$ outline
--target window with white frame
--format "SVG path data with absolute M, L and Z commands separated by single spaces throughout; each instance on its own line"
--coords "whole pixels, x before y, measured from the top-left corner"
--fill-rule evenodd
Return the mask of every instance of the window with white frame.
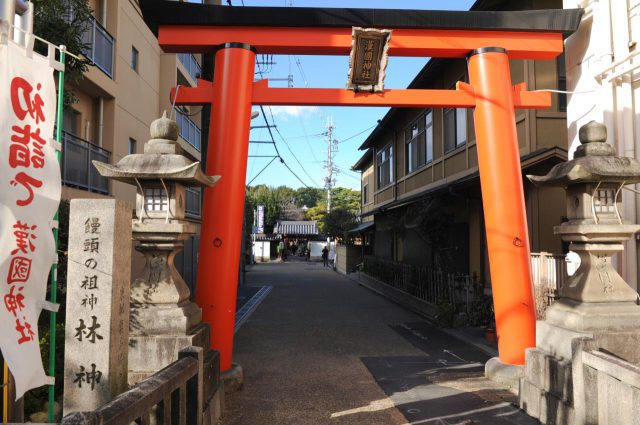
M 410 173 L 423 166 L 429 163 L 433 160 L 433 119 L 432 111 L 428 110 L 425 114 L 412 123 L 405 131 L 406 155 L 406 174 Z
M 444 152 L 448 153 L 467 143 L 467 122 L 466 109 L 462 108 L 448 108 L 443 111 L 444 143 Z
M 596 213 L 615 213 L 615 193 L 614 189 L 598 189 L 598 190 L 594 199 L 594 209 Z
M 424 165 L 425 165 L 426 161 L 425 127 L 424 126 L 425 122 L 420 118 L 411 123 L 405 131 L 406 173 L 407 174 L 412 172 Z
M 466 144 L 467 142 L 467 110 L 464 108 L 447 108 L 443 110 L 443 122 L 444 144 L 444 153 L 450 152 Z M 458 79 L 463 82 L 467 80 L 466 76 L 462 76 Z M 455 85 L 450 88 L 455 90 Z
M 425 130 L 426 152 L 426 162 L 427 164 L 433 161 L 433 114 L 432 110 L 428 110 L 425 115 L 424 119 L 425 125 Z
M 377 187 L 380 188 L 384 187 L 390 184 L 393 180 L 393 147 L 391 143 L 379 151 L 378 150 L 376 157 L 377 179 Z
M 145 201 L 146 211 L 168 211 L 168 199 L 165 191 L 161 188 L 145 188 Z

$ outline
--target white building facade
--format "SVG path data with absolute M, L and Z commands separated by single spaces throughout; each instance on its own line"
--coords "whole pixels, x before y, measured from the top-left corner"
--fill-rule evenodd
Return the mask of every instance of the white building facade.
M 579 143 L 577 130 L 592 119 L 601 122 L 607 126 L 609 142 L 614 145 L 619 156 L 640 158 L 640 0 L 563 0 L 564 8 L 582 7 L 585 11 L 579 30 L 565 41 L 566 85 L 568 91 L 567 114 L 569 149 L 570 159 Z M 626 242 L 625 250 L 618 260 L 618 268 L 622 276 L 632 287 L 637 288 L 639 281 L 638 261 L 640 257 L 639 242 L 637 238 Z M 623 190 L 624 219 L 636 223 L 640 223 L 640 195 L 628 190 Z

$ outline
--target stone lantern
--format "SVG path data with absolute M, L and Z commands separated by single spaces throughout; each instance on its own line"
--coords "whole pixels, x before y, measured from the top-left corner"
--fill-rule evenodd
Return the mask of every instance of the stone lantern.
M 638 294 L 625 282 L 612 265 L 612 256 L 623 251 L 623 241 L 630 239 L 640 229 L 639 225 L 624 222 L 622 218 L 622 199 L 621 192 L 626 184 L 640 183 L 640 162 L 632 158 L 617 157 L 613 146 L 606 143 L 607 133 L 604 125 L 592 121 L 579 129 L 580 145 L 576 151 L 574 159 L 557 165 L 545 176 L 527 176 L 536 186 L 558 186 L 566 189 L 567 221 L 554 228 L 554 233 L 570 244 L 570 249 L 579 255 L 580 263 L 576 271 L 559 289 L 559 299 L 547 309 L 545 320 L 537 322 L 536 347 L 527 350 L 524 374 L 520 382 L 520 407 L 544 423 L 552 424 L 569 423 L 575 424 L 598 423 L 593 377 L 585 375 L 581 352 L 589 350 L 603 350 L 635 364 L 640 363 L 640 352 L 637 348 L 640 340 L 640 308 L 637 304 Z
M 571 307 L 561 313 L 557 307 L 550 311 L 549 319 L 558 314 L 575 316 L 576 324 L 585 329 L 591 327 L 583 316 L 587 311 L 594 312 L 599 309 L 597 305 L 577 305 L 587 303 L 617 303 L 616 308 L 630 307 L 635 314 L 638 309 L 635 304 L 638 294 L 625 282 L 612 265 L 611 256 L 623 251 L 622 242 L 629 239 L 640 230 L 640 225 L 625 223 L 621 217 L 622 190 L 625 185 L 640 182 L 640 162 L 632 158 L 616 157 L 614 147 L 606 143 L 606 126 L 592 121 L 579 129 L 579 137 L 582 144 L 577 149 L 573 160 L 557 165 L 545 176 L 527 176 L 535 185 L 562 186 L 567 190 L 567 222 L 554 228 L 554 232 L 570 243 L 570 249 L 580 256 L 580 265 L 576 272 L 559 291 L 561 305 Z
M 177 123 L 167 118 L 165 114 L 150 125 L 151 138 L 144 146 L 144 154 L 128 154 L 115 165 L 93 161 L 94 165 L 102 176 L 133 185 L 137 188 L 136 203 L 136 217 L 132 222 L 133 239 L 139 242 L 135 249 L 144 254 L 146 263 L 142 272 L 131 284 L 130 350 L 129 354 L 130 384 L 132 383 L 131 371 L 154 372 L 175 360 L 181 345 L 208 345 L 208 329 L 203 330 L 201 325 L 202 313 L 200 308 L 190 300 L 190 291 L 174 264 L 174 256 L 184 248 L 184 241 L 196 233 L 195 224 L 185 220 L 186 197 L 185 190 L 187 186 L 214 186 L 220 176 L 208 176 L 203 173 L 199 162 L 194 162 L 183 155 L 177 140 L 179 129 Z M 148 357 L 154 352 L 175 352 L 175 357 L 169 354 L 155 362 Z M 198 334 L 195 342 L 193 334 Z M 138 354 L 140 362 L 136 360 Z

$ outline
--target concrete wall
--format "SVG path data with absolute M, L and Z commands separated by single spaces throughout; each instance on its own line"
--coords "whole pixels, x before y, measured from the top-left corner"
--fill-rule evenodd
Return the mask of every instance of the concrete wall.
M 567 78 L 567 90 L 576 92 L 568 96 L 567 120 L 570 148 L 568 154 L 572 155 L 579 143 L 577 130 L 592 119 L 601 122 L 607 126 L 610 144 L 615 146 L 619 155 L 638 158 L 640 153 L 640 67 L 637 54 L 640 50 L 640 0 L 564 0 L 564 8 L 584 7 L 585 11 L 579 30 L 565 41 Z M 638 285 L 638 261 L 640 257 L 639 240 L 633 239 L 625 243 L 625 252 L 618 257 L 617 264 L 622 276 L 635 289 Z M 636 194 L 622 190 L 624 219 L 636 223 L 640 222 L 640 203 Z
M 269 262 L 271 258 L 271 253 L 270 249 L 271 241 L 255 241 L 253 247 L 253 252 L 254 258 L 256 262 Z
M 336 246 L 336 259 L 335 264 L 337 271 L 341 273 L 346 274 L 354 272 L 356 267 L 361 261 L 361 247 L 357 246 Z

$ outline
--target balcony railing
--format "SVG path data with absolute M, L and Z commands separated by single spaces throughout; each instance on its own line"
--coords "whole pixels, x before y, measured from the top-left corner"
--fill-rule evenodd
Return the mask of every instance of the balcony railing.
M 107 163 L 111 163 L 111 152 L 101 148 L 85 140 L 63 131 L 63 138 L 62 161 L 61 165 L 62 177 L 64 185 L 75 187 L 103 194 L 109 194 L 108 180 L 100 175 L 92 164 L 91 160 L 96 160 Z
M 85 56 L 107 75 L 113 79 L 114 47 L 114 39 L 109 33 L 96 19 L 92 17 L 89 29 L 82 37 L 87 49 L 83 52 Z
M 180 136 L 196 149 L 200 152 L 201 146 L 201 131 L 199 127 L 190 119 L 188 115 L 178 110 L 176 112 L 176 120 L 179 126 L 180 130 Z
M 177 55 L 179 59 L 185 67 L 187 71 L 194 81 L 197 80 L 198 76 L 201 75 L 201 67 L 197 61 L 194 55 L 189 53 L 178 53 Z
M 189 187 L 186 190 L 186 194 L 185 213 L 187 217 L 192 218 L 201 218 L 201 188 L 197 187 L 193 188 Z

